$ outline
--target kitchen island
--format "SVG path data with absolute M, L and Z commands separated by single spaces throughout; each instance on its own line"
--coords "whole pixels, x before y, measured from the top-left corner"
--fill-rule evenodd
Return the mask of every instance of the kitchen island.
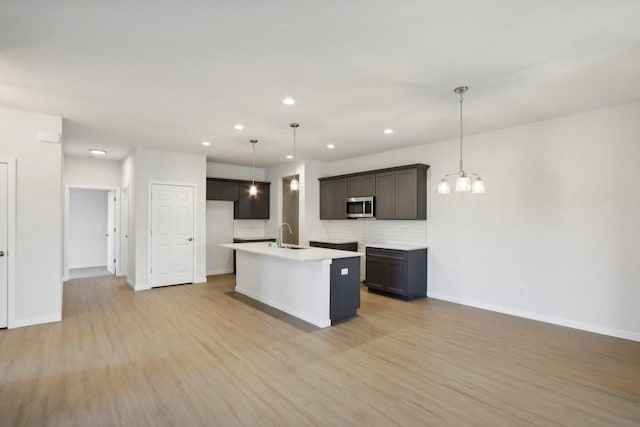
M 361 253 L 321 248 L 291 246 L 280 248 L 268 242 L 252 243 L 222 244 L 221 246 L 236 250 L 236 291 L 249 297 L 271 306 L 319 327 L 323 328 L 355 316 L 360 304 L 360 275 L 359 270 Z

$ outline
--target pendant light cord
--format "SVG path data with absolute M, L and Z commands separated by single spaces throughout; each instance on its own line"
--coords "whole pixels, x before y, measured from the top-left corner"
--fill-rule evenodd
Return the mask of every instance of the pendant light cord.
M 253 156 L 252 167 L 252 185 L 256 186 L 255 185 L 255 143 L 252 143 Z
M 459 164 L 460 168 L 460 172 L 464 172 L 463 165 L 463 95 L 464 94 L 460 93 L 460 160 Z
M 296 127 L 293 127 L 293 141 L 294 145 L 293 149 L 293 160 L 294 164 L 293 171 L 293 179 L 295 179 L 296 171 Z

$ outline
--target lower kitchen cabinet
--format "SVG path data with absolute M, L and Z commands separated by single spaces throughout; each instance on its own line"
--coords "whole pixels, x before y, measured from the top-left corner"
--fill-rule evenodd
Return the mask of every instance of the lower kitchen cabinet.
M 371 247 L 366 248 L 366 284 L 369 290 L 384 292 L 405 297 L 411 299 L 425 297 L 427 293 L 427 249 L 401 250 Z

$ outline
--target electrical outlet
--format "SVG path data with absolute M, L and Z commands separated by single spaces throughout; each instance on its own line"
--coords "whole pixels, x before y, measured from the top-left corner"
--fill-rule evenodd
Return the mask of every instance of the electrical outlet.
M 341 275 L 348 275 L 348 268 L 342 268 L 341 271 Z
M 521 283 L 518 287 L 518 291 L 521 296 L 525 294 L 525 286 L 522 284 Z

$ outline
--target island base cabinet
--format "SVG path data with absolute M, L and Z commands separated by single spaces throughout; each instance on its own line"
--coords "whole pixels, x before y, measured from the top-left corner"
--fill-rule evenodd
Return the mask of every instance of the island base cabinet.
M 360 306 L 360 257 L 348 258 L 334 259 L 331 264 L 330 283 L 330 315 L 331 323 L 334 324 L 351 318 L 357 315 L 357 310 Z
M 368 247 L 366 253 L 366 285 L 370 291 L 378 291 L 401 296 L 410 299 L 425 297 L 427 293 L 427 249 L 406 251 Z

